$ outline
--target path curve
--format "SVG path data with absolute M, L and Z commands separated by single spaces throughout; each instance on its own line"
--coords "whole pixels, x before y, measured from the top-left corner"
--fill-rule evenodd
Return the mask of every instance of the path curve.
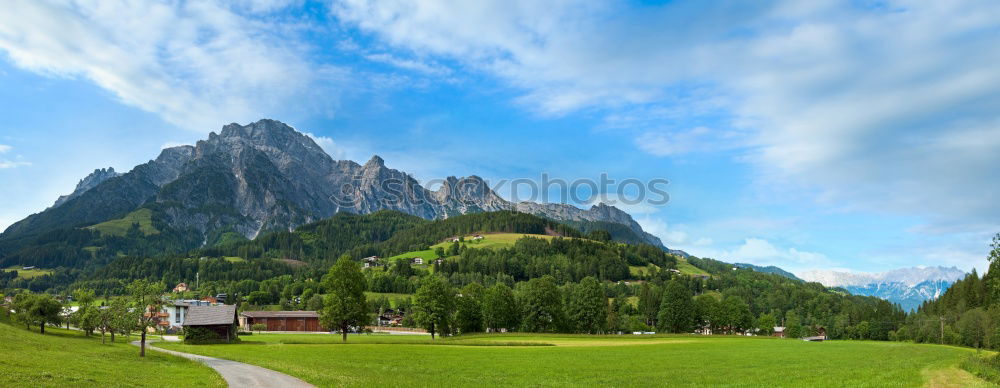
M 234 361 L 164 349 L 152 346 L 152 342 L 147 340 L 147 349 L 153 350 L 170 354 L 201 362 L 214 369 L 222 376 L 230 387 L 251 387 L 255 388 L 276 387 L 294 387 L 299 388 L 314 387 L 313 385 L 294 377 L 275 371 L 257 366 Z M 133 341 L 132 345 L 139 346 L 139 341 Z

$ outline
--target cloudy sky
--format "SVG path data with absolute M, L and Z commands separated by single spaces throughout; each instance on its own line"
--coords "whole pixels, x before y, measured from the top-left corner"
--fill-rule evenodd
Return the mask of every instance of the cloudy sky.
M 94 169 L 111 166 L 122 172 L 153 157 L 165 146 L 192 143 L 230 122 L 245 123 L 268 116 L 310 133 L 334 158 L 364 161 L 377 152 L 389 166 L 409 172 L 420 180 L 476 174 L 493 181 L 548 176 L 565 179 L 669 179 L 669 204 L 626 206 L 647 230 L 661 237 L 668 246 L 702 256 L 802 270 L 824 268 L 878 271 L 918 264 L 984 268 L 989 237 L 1000 229 L 1000 3 L 994 0 L 918 1 L 416 1 L 84 1 L 13 0 L 5 3 L 0 26 L 0 229 L 48 206 Z

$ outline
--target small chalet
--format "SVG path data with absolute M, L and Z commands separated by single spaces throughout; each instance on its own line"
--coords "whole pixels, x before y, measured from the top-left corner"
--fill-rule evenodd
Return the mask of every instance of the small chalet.
M 471 238 L 474 240 L 480 240 L 484 238 L 484 236 L 477 234 L 476 234 Z
M 423 258 L 421 258 L 417 257 L 412 259 L 414 264 L 416 264 L 420 265 L 424 264 L 424 262 Z
M 183 283 L 179 283 L 173 288 L 173 292 L 177 293 L 178 292 L 185 292 L 189 290 L 188 286 L 187 284 L 182 282 Z
M 187 330 L 191 328 L 202 328 L 215 333 L 224 341 L 229 342 L 237 338 L 237 305 L 219 305 L 215 306 L 189 306 L 182 326 Z
M 781 338 L 785 338 L 785 327 L 774 327 L 772 336 L 778 337 Z
M 377 256 L 372 256 L 361 259 L 365 268 L 368 268 L 375 267 L 379 265 L 379 257 Z
M 396 311 L 392 309 L 386 309 L 378 318 L 378 326 L 400 326 L 403 319 L 402 310 Z

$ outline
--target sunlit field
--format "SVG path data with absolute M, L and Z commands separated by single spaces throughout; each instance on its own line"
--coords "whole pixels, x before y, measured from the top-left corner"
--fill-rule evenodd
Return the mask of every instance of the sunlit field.
M 422 336 L 359 335 L 349 337 L 348 344 L 340 344 L 338 336 L 324 335 L 263 335 L 245 336 L 243 345 L 202 345 L 162 344 L 166 348 L 242 361 L 288 373 L 320 386 L 410 386 L 534 385 L 563 386 L 595 385 L 608 386 L 647 386 L 652 385 L 711 386 L 916 386 L 957 383 L 961 385 L 982 384 L 957 366 L 973 351 L 960 348 L 902 343 L 847 341 L 811 342 L 766 338 L 681 336 L 630 336 L 541 335 L 521 334 L 469 336 L 434 340 Z

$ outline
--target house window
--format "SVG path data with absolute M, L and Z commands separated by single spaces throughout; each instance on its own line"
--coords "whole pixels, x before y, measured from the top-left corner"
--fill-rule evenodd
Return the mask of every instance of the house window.
M 181 307 L 177 306 L 175 306 L 175 323 L 180 323 L 181 321 Z

